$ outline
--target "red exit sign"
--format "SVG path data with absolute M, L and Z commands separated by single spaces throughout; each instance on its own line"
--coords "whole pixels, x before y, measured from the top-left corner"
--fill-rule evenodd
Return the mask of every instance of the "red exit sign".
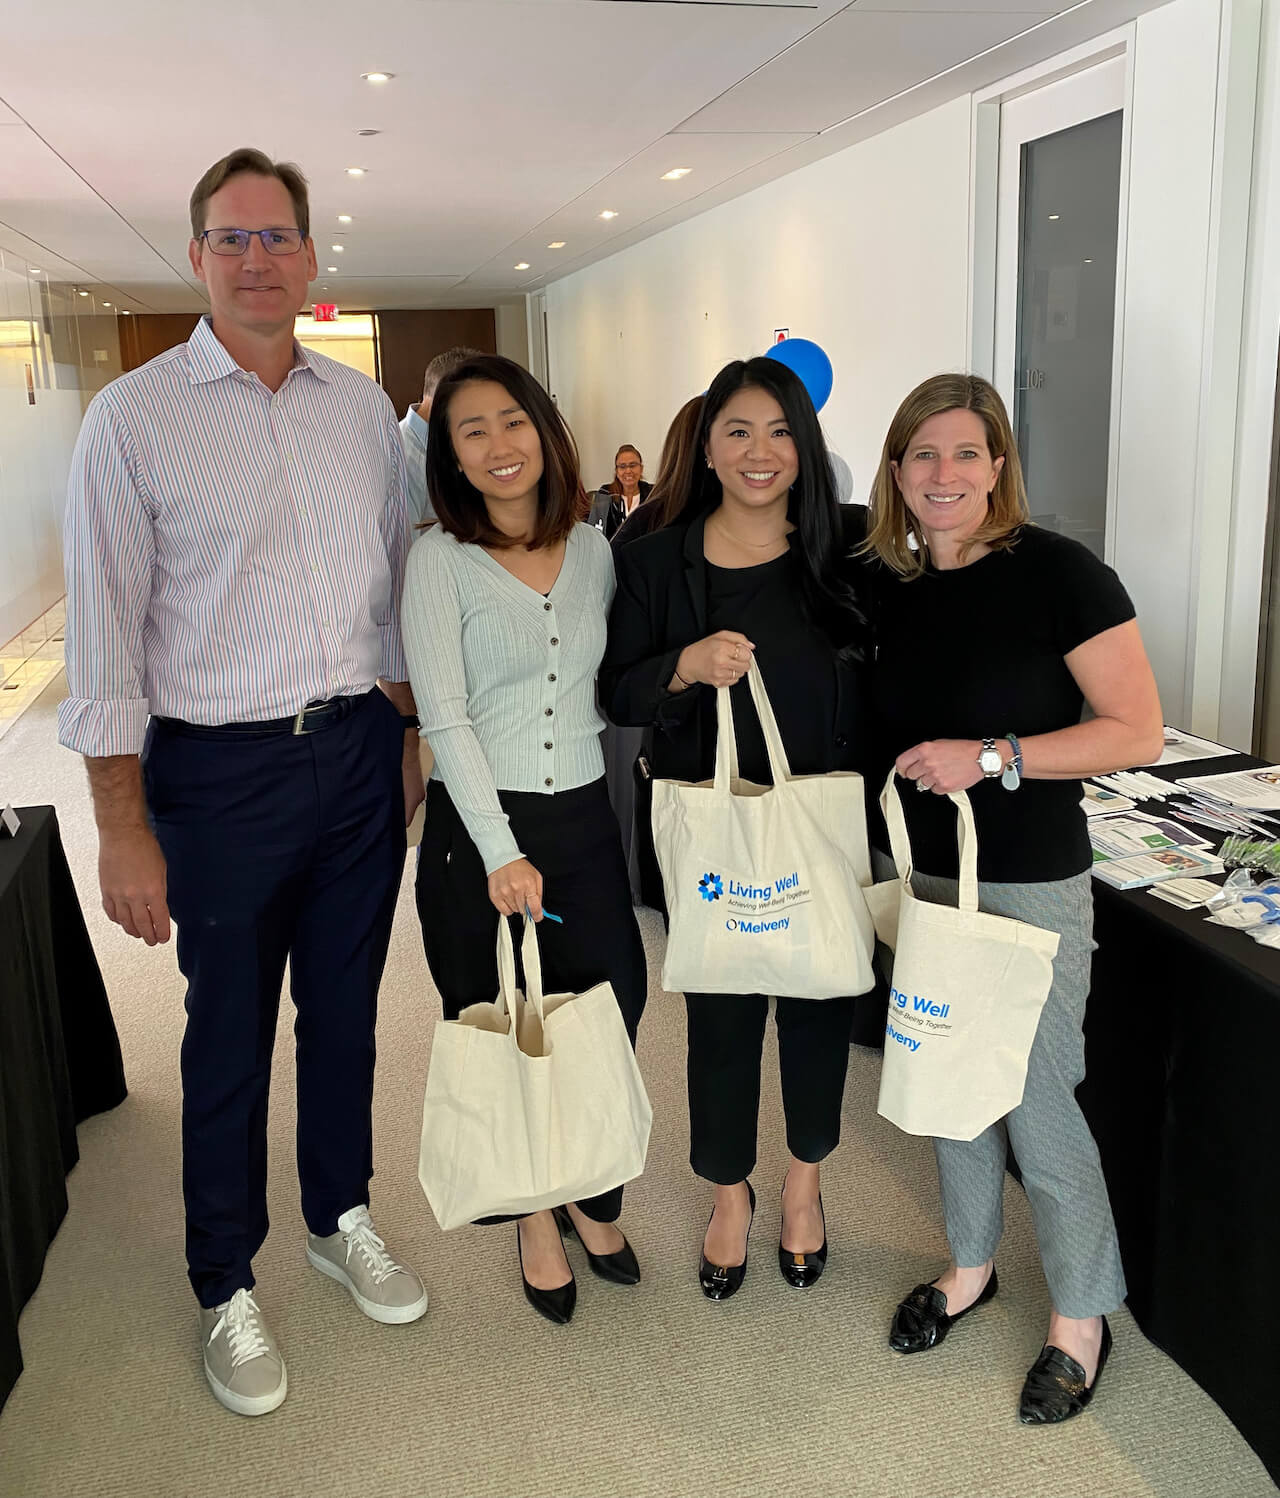
M 338 321 L 338 312 L 336 304 L 318 303 L 313 305 L 313 317 L 316 322 L 325 321 Z

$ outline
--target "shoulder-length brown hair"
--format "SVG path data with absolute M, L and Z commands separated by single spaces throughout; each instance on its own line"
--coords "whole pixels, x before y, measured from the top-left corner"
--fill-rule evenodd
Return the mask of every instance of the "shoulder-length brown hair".
M 655 506 L 659 517 L 656 524 L 663 527 L 676 519 L 686 504 L 692 487 L 694 464 L 699 453 L 698 436 L 704 396 L 698 395 L 687 401 L 673 419 L 663 443 L 657 476 L 646 504 Z
M 992 383 L 979 376 L 949 372 L 926 379 L 903 400 L 890 424 L 871 492 L 871 523 L 861 553 L 875 552 L 886 565 L 905 578 L 915 578 L 925 571 L 925 537 L 906 504 L 893 476 L 892 465 L 901 463 L 914 434 L 926 420 L 950 410 L 972 410 L 983 422 L 990 457 L 1005 459 L 989 500 L 988 516 L 961 548 L 961 555 L 980 542 L 995 550 L 1010 549 L 1020 528 L 1029 521 L 1029 510 L 1017 447 L 1005 405 Z
M 426 459 L 427 486 L 432 508 L 441 527 L 461 542 L 471 542 L 500 549 L 522 544 L 530 551 L 553 544 L 567 537 L 576 522 L 581 485 L 578 453 L 572 434 L 544 389 L 520 364 L 496 355 L 479 354 L 465 360 L 442 379 L 431 402 Z M 482 381 L 500 384 L 531 420 L 541 445 L 544 471 L 538 487 L 537 519 L 532 537 L 522 543 L 500 532 L 491 522 L 483 496 L 465 477 L 458 462 L 450 432 L 449 415 L 453 399 L 465 384 Z

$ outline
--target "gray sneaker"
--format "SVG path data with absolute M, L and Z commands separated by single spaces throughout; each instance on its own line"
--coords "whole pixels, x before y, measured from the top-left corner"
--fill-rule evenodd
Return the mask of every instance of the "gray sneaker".
M 287 1377 L 283 1358 L 250 1291 L 241 1289 L 228 1301 L 212 1309 L 200 1309 L 204 1371 L 213 1394 L 227 1409 L 245 1416 L 259 1416 L 278 1408 L 287 1394 Z
M 428 1308 L 428 1295 L 418 1275 L 389 1256 L 383 1241 L 376 1233 L 366 1207 L 360 1205 L 343 1214 L 338 1221 L 338 1233 L 325 1237 L 308 1234 L 306 1252 L 310 1264 L 346 1287 L 361 1310 L 373 1320 L 388 1324 L 403 1324 L 418 1320 Z

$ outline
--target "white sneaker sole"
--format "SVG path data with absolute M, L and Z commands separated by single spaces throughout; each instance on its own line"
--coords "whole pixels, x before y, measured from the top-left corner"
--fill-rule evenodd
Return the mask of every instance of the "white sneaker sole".
M 398 1325 L 411 1323 L 421 1318 L 428 1308 L 428 1295 L 425 1289 L 417 1301 L 402 1306 L 386 1305 L 370 1300 L 359 1292 L 343 1267 L 316 1253 L 308 1242 L 306 1246 L 307 1259 L 313 1267 L 345 1287 L 362 1312 L 371 1319 L 382 1324 Z
M 204 1369 L 206 1379 L 214 1396 L 225 1408 L 239 1415 L 251 1417 L 267 1414 L 279 1407 L 286 1397 L 288 1386 L 286 1370 L 282 1367 L 281 1380 L 278 1388 L 270 1393 L 254 1397 L 237 1394 L 216 1380 L 206 1363 Z

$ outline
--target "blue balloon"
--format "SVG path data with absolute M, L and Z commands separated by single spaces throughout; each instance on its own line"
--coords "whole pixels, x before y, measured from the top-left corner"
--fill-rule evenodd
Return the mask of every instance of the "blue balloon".
M 830 359 L 821 347 L 810 340 L 788 338 L 771 346 L 765 356 L 774 359 L 791 369 L 802 381 L 809 393 L 816 410 L 821 410 L 829 398 L 833 385 L 833 369 Z

